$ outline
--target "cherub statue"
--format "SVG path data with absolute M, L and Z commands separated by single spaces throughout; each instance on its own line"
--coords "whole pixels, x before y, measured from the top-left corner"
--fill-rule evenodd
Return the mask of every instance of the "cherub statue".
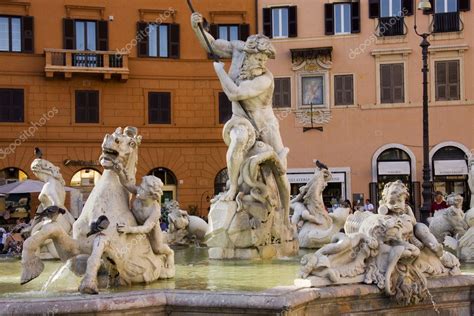
M 116 163 L 114 170 L 119 177 L 122 184 L 128 191 L 136 196 L 132 204 L 132 212 L 139 226 L 130 226 L 122 224 L 117 224 L 117 231 L 120 233 L 143 234 L 147 234 L 154 254 L 165 254 L 167 257 L 166 262 L 168 267 L 174 264 L 174 251 L 165 243 L 163 234 L 159 222 L 161 215 L 161 207 L 158 201 L 161 201 L 163 183 L 160 179 L 154 176 L 147 176 L 143 177 L 141 185 L 136 186 L 121 164 Z

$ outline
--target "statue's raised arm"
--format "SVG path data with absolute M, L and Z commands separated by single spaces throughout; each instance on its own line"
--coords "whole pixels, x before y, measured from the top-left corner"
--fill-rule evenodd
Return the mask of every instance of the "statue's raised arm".
M 192 27 L 202 47 L 209 53 L 211 53 L 210 49 L 207 44 L 204 36 L 206 36 L 208 41 L 212 48 L 215 54 L 222 58 L 231 58 L 232 56 L 233 47 L 232 42 L 220 39 L 216 39 L 208 32 L 202 28 L 202 33 L 198 25 L 203 23 L 203 18 L 201 14 L 197 12 L 193 12 L 191 16 L 191 23 Z

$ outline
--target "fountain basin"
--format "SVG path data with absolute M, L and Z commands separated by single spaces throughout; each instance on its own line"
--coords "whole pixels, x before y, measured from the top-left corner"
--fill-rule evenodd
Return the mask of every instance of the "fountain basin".
M 33 313 L 51 315 L 93 313 L 97 315 L 122 312 L 134 313 L 152 313 L 158 315 L 220 314 L 271 315 L 329 315 L 360 314 L 411 315 L 437 315 L 436 309 L 442 315 L 471 315 L 474 311 L 474 275 L 462 275 L 454 277 L 446 277 L 429 280 L 428 285 L 435 305 L 429 300 L 413 306 L 400 306 L 382 294 L 377 287 L 370 285 L 346 285 L 321 288 L 298 288 L 294 286 L 278 287 L 260 292 L 220 292 L 181 290 L 158 290 L 136 291 L 124 293 L 104 294 L 93 296 L 76 295 L 42 299 L 0 299 L 1 314 L 29 314 Z
M 151 284 L 101 290 L 101 294 L 95 296 L 78 294 L 77 290 L 80 280 L 67 270 L 54 281 L 49 280 L 50 275 L 62 267 L 59 261 L 47 261 L 45 272 L 38 278 L 23 286 L 19 284 L 20 261 L 9 260 L 0 262 L 0 315 L 21 315 L 33 313 L 47 315 L 76 314 L 104 314 L 113 312 L 148 313 L 159 315 L 188 315 L 192 313 L 220 314 L 297 315 L 336 315 L 352 313 L 381 313 L 397 315 L 411 315 L 422 312 L 427 315 L 437 315 L 430 300 L 414 306 L 399 306 L 380 291 L 376 286 L 359 284 L 335 286 L 322 288 L 302 288 L 293 285 L 299 268 L 299 257 L 306 253 L 300 251 L 300 256 L 278 260 L 267 261 L 223 260 L 209 260 L 206 248 L 190 248 L 176 250 L 176 275 L 175 279 L 158 281 Z M 460 315 L 474 315 L 474 276 L 472 266 L 463 266 L 464 274 L 459 276 L 430 279 L 428 285 L 440 314 Z M 50 283 L 49 288 L 42 290 L 44 283 Z

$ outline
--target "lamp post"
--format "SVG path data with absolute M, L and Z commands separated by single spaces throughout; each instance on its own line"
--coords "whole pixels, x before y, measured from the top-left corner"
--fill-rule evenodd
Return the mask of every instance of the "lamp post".
M 417 29 L 416 17 L 417 13 L 415 11 L 414 20 L 414 29 L 416 34 L 422 38 L 420 45 L 422 49 L 422 58 L 423 66 L 422 70 L 423 76 L 423 179 L 422 188 L 423 204 L 421 210 L 421 217 L 422 221 L 425 219 L 431 210 L 432 191 L 431 174 L 429 159 L 429 131 L 428 88 L 428 49 L 430 45 L 428 38 L 431 34 L 431 32 L 419 33 Z M 431 10 L 431 4 L 429 0 L 421 0 L 418 6 L 418 10 L 424 11 Z

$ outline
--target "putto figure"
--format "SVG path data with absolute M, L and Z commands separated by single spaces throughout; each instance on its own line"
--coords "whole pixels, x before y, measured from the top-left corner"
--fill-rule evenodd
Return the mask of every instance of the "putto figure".
M 227 162 L 229 178 L 229 189 L 212 203 L 209 219 L 210 230 L 207 235 L 207 242 L 211 258 L 238 258 L 271 257 L 294 253 L 297 247 L 289 220 L 289 184 L 286 176 L 288 148 L 284 147 L 279 130 L 279 123 L 273 112 L 272 101 L 274 86 L 273 75 L 265 66 L 267 60 L 275 57 L 275 50 L 269 39 L 263 35 L 250 35 L 246 41 L 228 41 L 214 38 L 206 31 L 201 32 L 199 27 L 203 19 L 199 13 L 192 13 L 191 23 L 198 39 L 206 50 L 224 58 L 233 58 L 228 74 L 224 69 L 224 63 L 215 62 L 214 67 L 223 89 L 232 104 L 232 118 L 224 125 L 223 138 L 228 147 Z

